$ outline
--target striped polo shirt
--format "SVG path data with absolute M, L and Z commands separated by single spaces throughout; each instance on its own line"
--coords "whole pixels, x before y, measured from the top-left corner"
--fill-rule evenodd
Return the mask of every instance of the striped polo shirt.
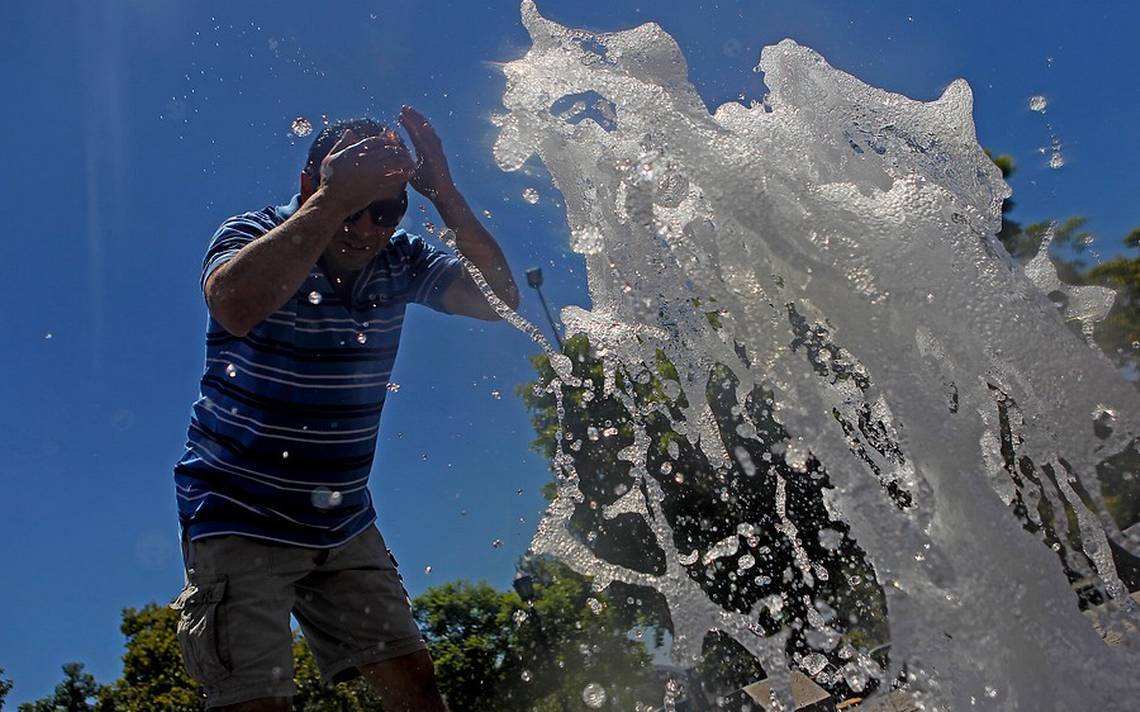
M 326 548 L 342 544 L 371 525 L 376 517 L 368 487 L 381 414 L 408 303 L 420 303 L 442 312 L 441 295 L 462 270 L 456 258 L 400 230 L 360 273 L 353 288 L 351 304 L 344 304 L 318 262 L 302 285 L 283 306 L 239 339 L 209 316 L 206 337 L 206 361 L 198 399 L 193 403 L 185 452 L 174 468 L 180 521 L 191 539 L 231 533 L 308 547 Z M 291 203 L 226 219 L 212 238 L 203 263 L 201 283 L 244 246 L 282 223 L 300 207 L 297 195 Z

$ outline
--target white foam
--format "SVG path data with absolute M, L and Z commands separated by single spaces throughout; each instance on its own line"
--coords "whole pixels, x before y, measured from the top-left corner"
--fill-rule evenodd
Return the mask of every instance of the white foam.
M 503 170 L 517 170 L 534 154 L 543 161 L 564 199 L 574 247 L 586 257 L 592 308 L 563 310 L 567 332 L 582 332 L 607 355 L 604 393 L 620 400 L 630 415 L 634 444 L 622 452 L 636 483 L 607 513 L 643 516 L 665 554 L 664 573 L 650 574 L 602 560 L 566 526 L 582 495 L 566 440 L 558 433 L 558 495 L 535 533 L 532 550 L 557 556 L 604 587 L 614 580 L 652 587 L 664 595 L 672 613 L 675 660 L 691 666 L 708 631 L 724 631 L 763 663 L 778 691 L 787 689 L 786 630 L 765 636 L 756 622 L 770 600 L 745 613 L 721 609 L 686 572 L 698 552 L 678 553 L 661 504 L 666 494 L 647 466 L 646 415 L 613 374 L 654 370 L 659 350 L 680 373 L 675 388 L 689 403 L 672 428 L 688 436 L 713 467 L 749 479 L 723 441 L 704 391 L 711 368 L 719 362 L 733 371 L 741 398 L 759 385 L 774 392 L 773 414 L 793 437 L 783 455 L 797 472 L 811 456 L 823 465 L 835 486 L 825 499 L 831 514 L 846 521 L 877 572 L 889 605 L 893 666 L 906 663 L 928 709 L 1127 709 L 1139 693 L 1136 642 L 1109 649 L 1079 611 L 1057 555 L 1014 516 L 1009 503 L 1050 501 L 1057 531 L 1068 535 L 1065 504 L 1075 512 L 1084 551 L 1062 552 L 1073 568 L 1083 566 L 1120 605 L 1117 628 L 1136 618 L 1113 571 L 1105 536 L 1126 544 L 1099 502 L 1094 465 L 1135 438 L 1140 402 L 1106 359 L 1064 324 L 1077 318 L 1086 332 L 1111 306 L 1111 293 L 1070 290 L 1069 313 L 1060 314 L 1044 292 L 1058 287 L 1043 263 L 1019 270 L 995 238 L 1008 188 L 975 139 L 970 86 L 958 79 L 936 101 L 922 102 L 868 86 L 790 39 L 764 49 L 759 64 L 771 93 L 752 108 L 729 102 L 710 113 L 686 78 L 686 63 L 674 40 L 655 24 L 603 35 L 565 28 L 540 16 L 532 1 L 524 0 L 521 15 L 534 44 L 526 56 L 503 66 L 507 79 L 494 154 Z M 996 437 L 1000 409 L 1009 416 L 1019 453 L 1036 464 L 1037 478 L 1023 478 L 1004 466 Z M 804 582 L 826 570 L 809 560 L 784 512 L 782 477 L 772 507 Z M 796 342 L 804 325 L 860 378 L 840 377 Z M 599 96 L 599 117 L 570 121 L 554 105 L 591 92 Z M 840 421 L 857 422 L 857 412 L 869 412 L 888 448 L 877 448 L 863 429 L 845 433 Z M 861 688 L 867 677 L 884 675 L 861 651 L 843 673 Z M 563 361 L 550 388 L 561 408 L 563 388 L 578 384 Z M 1094 438 L 1092 412 L 1116 412 L 1110 435 Z M 810 615 L 804 624 L 833 641 L 826 617 Z M 693 298 L 720 308 L 720 328 L 713 327 Z M 737 546 L 733 536 L 703 555 L 710 562 Z M 506 312 L 501 302 L 495 308 L 537 338 L 537 331 Z M 891 489 L 906 492 L 910 506 L 900 506 Z M 1078 498 L 1073 482 L 1089 494 L 1090 509 Z M 748 422 L 736 433 L 756 437 Z

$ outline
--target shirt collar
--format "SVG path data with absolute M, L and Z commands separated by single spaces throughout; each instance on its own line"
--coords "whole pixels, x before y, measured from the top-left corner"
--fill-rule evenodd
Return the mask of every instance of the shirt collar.
M 294 195 L 292 199 L 288 204 L 276 206 L 274 209 L 280 222 L 283 222 L 293 215 L 300 207 L 300 193 Z

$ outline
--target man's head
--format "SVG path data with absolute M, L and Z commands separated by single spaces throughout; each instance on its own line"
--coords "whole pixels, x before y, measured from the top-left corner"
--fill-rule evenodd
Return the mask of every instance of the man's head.
M 386 245 L 407 206 L 406 184 L 394 190 L 390 196 L 383 196 L 363 210 L 347 218 L 342 231 L 329 245 L 325 253 L 326 259 L 338 268 L 352 270 L 360 269 Z M 315 193 L 321 182 L 321 164 L 347 130 L 358 140 L 378 136 L 406 151 L 406 146 L 397 132 L 371 118 L 356 118 L 334 122 L 324 127 L 311 144 L 305 166 L 301 174 L 301 201 L 305 202 Z

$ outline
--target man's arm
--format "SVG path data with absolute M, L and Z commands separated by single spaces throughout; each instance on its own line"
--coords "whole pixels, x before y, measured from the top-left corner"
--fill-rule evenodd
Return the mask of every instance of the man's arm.
M 320 186 L 293 216 L 261 237 L 247 244 L 230 259 L 210 274 L 203 287 L 211 315 L 231 334 L 241 337 L 287 302 L 308 277 L 309 271 L 327 247 L 347 216 L 367 205 L 393 183 L 403 185 L 410 177 L 414 166 L 407 151 L 390 146 L 382 136 L 360 140 L 348 129 L 322 162 Z
M 496 295 L 513 310 L 518 310 L 519 292 L 501 249 L 495 240 L 475 216 L 460 193 L 453 187 L 442 191 L 434 198 L 433 203 L 447 227 L 455 232 L 458 251 L 478 268 Z M 469 274 L 465 270 L 462 275 L 453 281 L 442 295 L 442 305 L 448 312 L 486 320 L 496 320 L 500 318 Z
M 284 305 L 309 276 L 310 270 L 325 249 L 348 214 L 320 189 L 288 220 L 246 245 L 232 258 L 213 271 L 207 279 L 204 288 L 207 304 L 213 318 L 234 336 L 243 337 L 252 328 Z
M 412 187 L 433 202 L 445 225 L 455 233 L 457 249 L 478 268 L 496 295 L 513 310 L 517 310 L 519 302 L 518 290 L 501 250 L 496 242 L 473 213 L 452 180 L 439 136 L 424 116 L 411 107 L 404 106 L 398 119 L 410 136 L 417 155 L 417 165 L 411 179 Z M 447 312 L 488 320 L 500 319 L 469 274 L 465 272 L 448 286 L 441 299 L 442 305 Z

